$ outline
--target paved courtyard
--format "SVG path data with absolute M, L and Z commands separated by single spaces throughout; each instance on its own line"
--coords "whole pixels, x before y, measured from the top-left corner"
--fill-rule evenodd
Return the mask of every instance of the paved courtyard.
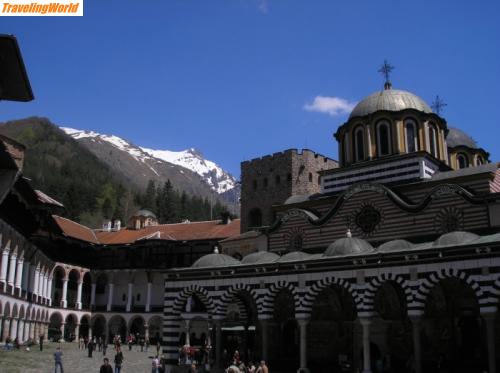
M 25 350 L 13 351 L 0 351 L 0 373 L 50 373 L 54 372 L 53 354 L 57 346 L 60 346 L 63 353 L 63 365 L 65 373 L 98 373 L 103 359 L 102 352 L 94 351 L 92 359 L 88 357 L 88 352 L 77 349 L 77 344 L 71 343 L 46 343 L 44 346 L 44 351 L 40 352 L 38 346 L 34 346 L 29 352 Z M 156 350 L 151 348 L 148 352 L 141 352 L 135 345 L 132 351 L 128 351 L 128 347 L 123 348 L 124 361 L 122 369 L 122 373 L 134 373 L 151 372 L 151 361 Z M 112 363 L 115 351 L 110 344 L 106 355 Z

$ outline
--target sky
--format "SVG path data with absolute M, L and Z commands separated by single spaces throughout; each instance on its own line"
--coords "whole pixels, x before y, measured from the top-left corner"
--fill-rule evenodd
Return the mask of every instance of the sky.
M 497 146 L 500 122 L 496 109 L 500 103 L 500 2 L 496 0 L 475 2 L 467 0 L 422 1 L 240 0 L 84 0 L 84 17 L 0 17 L 0 33 L 17 35 L 35 96 L 32 103 L 0 102 L 0 121 L 37 115 L 46 117 L 59 125 L 116 135 L 148 148 L 179 150 L 193 147 L 238 177 L 240 162 L 290 148 L 308 148 L 337 160 L 338 148 L 332 134 L 346 121 L 353 104 L 383 87 L 383 78 L 377 71 L 386 58 L 395 68 L 391 76 L 393 87 L 413 92 L 430 104 L 438 94 L 447 104 L 442 113 L 449 125 L 463 129 L 491 154 L 491 160 L 500 161 L 500 150 Z

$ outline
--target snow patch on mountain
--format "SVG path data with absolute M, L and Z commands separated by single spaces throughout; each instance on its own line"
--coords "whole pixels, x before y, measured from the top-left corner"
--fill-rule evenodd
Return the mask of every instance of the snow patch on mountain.
M 60 127 L 64 132 L 77 140 L 88 138 L 95 141 L 98 140 L 105 141 L 120 150 L 127 152 L 138 161 L 146 163 L 145 160 L 150 160 L 169 163 L 183 167 L 192 171 L 200 175 L 211 188 L 219 194 L 230 190 L 236 187 L 236 179 L 214 162 L 203 158 L 201 154 L 193 148 L 181 151 L 158 150 L 135 146 L 135 145 L 115 135 L 106 135 L 91 131 L 84 131 L 67 127 Z M 148 165 L 157 175 L 157 172 L 148 164 Z

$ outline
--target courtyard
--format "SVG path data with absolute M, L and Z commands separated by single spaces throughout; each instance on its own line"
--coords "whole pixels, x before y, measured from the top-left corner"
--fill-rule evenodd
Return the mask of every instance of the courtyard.
M 54 372 L 54 364 L 53 353 L 59 345 L 63 353 L 63 365 L 65 373 L 89 373 L 98 372 L 103 360 L 103 356 L 102 352 L 94 351 L 92 359 L 88 357 L 88 351 L 83 350 L 79 350 L 76 343 L 45 343 L 42 353 L 37 346 L 33 346 L 28 352 L 26 349 L 7 351 L 0 351 L 0 373 L 50 373 Z M 150 348 L 148 352 L 140 352 L 139 346 L 134 346 L 131 352 L 126 345 L 123 349 L 124 360 L 122 369 L 122 373 L 133 373 L 150 372 L 152 358 L 156 351 L 154 348 Z M 106 356 L 113 362 L 115 352 L 113 346 L 109 345 Z

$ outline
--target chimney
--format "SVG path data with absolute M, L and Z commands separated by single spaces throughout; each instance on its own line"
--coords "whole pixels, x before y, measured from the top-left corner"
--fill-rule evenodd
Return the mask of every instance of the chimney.
M 111 220 L 106 220 L 103 222 L 102 229 L 103 231 L 107 231 L 107 232 L 111 231 L 112 225 L 112 224 Z
M 121 221 L 119 219 L 115 219 L 117 220 L 114 220 L 113 229 L 115 231 L 120 231 L 121 227 Z

